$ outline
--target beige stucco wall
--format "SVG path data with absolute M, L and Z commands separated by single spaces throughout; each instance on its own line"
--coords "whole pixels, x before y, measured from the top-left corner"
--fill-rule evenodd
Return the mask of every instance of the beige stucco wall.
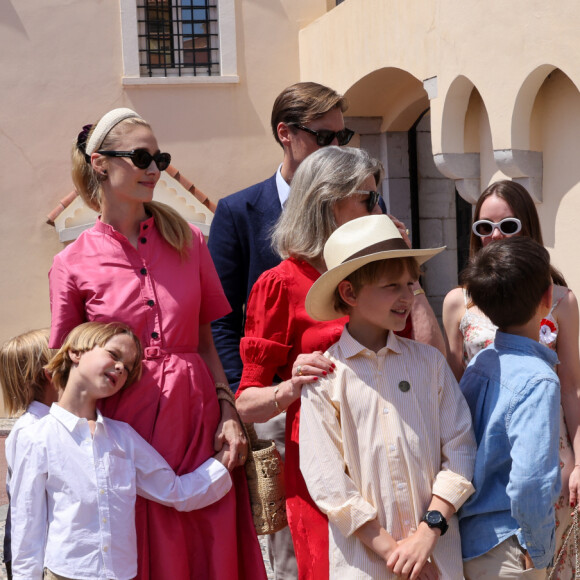
M 300 31 L 300 53 L 301 75 L 311 76 L 348 94 L 356 109 L 361 99 L 359 87 L 365 85 L 366 107 L 385 110 L 382 130 L 394 130 L 387 119 L 392 113 L 391 103 L 397 97 L 398 107 L 414 107 L 417 96 L 416 84 L 410 91 L 402 81 L 410 75 L 419 83 L 426 80 L 425 91 L 431 111 L 432 150 L 440 172 L 455 179 L 459 192 L 474 199 L 491 181 L 508 177 L 519 179 L 539 196 L 538 208 L 546 242 L 555 264 L 562 270 L 577 295 L 580 291 L 580 270 L 575 259 L 578 236 L 576 223 L 580 212 L 580 165 L 576 159 L 580 150 L 580 63 L 578 59 L 580 12 L 576 0 L 564 0 L 556 4 L 539 0 L 517 0 L 513 2 L 468 0 L 435 0 L 403 3 L 396 0 L 347 0 L 337 8 Z M 391 86 L 379 80 L 390 74 Z M 409 129 L 402 123 L 395 130 Z
M 272 175 L 281 159 L 281 150 L 271 135 L 269 120 L 273 100 L 284 87 L 300 79 L 298 59 L 298 30 L 327 11 L 327 0 L 256 0 L 235 2 L 238 83 L 124 87 L 122 83 L 123 65 L 119 0 L 88 2 L 84 0 L 9 0 L 0 4 L 0 160 L 3 171 L 0 181 L 0 225 L 1 239 L 0 262 L 0 341 L 31 328 L 50 324 L 47 275 L 53 255 L 62 248 L 53 227 L 45 224 L 46 216 L 71 189 L 69 156 L 71 143 L 84 124 L 96 121 L 105 111 L 118 106 L 131 106 L 151 122 L 161 147 L 172 153 L 174 166 L 214 200 Z
M 578 295 L 580 291 L 580 268 L 576 268 L 577 218 L 580 214 L 580 164 L 575 160 L 580 150 L 580 62 L 577 58 L 580 15 L 576 0 L 555 3 L 542 0 L 426 0 L 422 2 L 402 2 L 398 0 L 347 0 L 334 9 L 334 0 L 235 0 L 235 20 L 238 82 L 159 86 L 123 86 L 120 0 L 8 0 L 0 4 L 0 199 L 0 267 L 0 342 L 19 332 L 50 324 L 47 275 L 53 256 L 62 247 L 53 228 L 45 224 L 45 216 L 72 187 L 69 175 L 69 147 L 81 127 L 115 106 L 132 106 L 152 123 L 162 148 L 172 153 L 174 165 L 214 200 L 273 174 L 282 153 L 270 134 L 269 117 L 273 101 L 282 88 L 299 80 L 316 80 L 348 94 L 351 104 L 349 116 L 379 118 L 380 131 L 405 132 L 428 106 L 433 154 L 440 155 L 438 168 L 450 178 L 455 170 L 460 190 L 480 192 L 491 180 L 503 177 L 497 150 L 542 152 L 539 190 L 543 201 L 538 206 L 547 247 Z

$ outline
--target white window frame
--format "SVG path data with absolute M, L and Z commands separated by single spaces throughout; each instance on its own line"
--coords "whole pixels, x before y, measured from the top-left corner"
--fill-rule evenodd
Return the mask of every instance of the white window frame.
M 218 13 L 219 45 L 220 75 L 210 76 L 141 77 L 140 75 L 137 14 L 136 0 L 120 0 L 122 35 L 123 71 L 122 85 L 163 85 L 176 84 L 180 85 L 197 84 L 228 83 L 239 83 L 239 78 L 237 71 L 237 54 L 235 16 L 235 0 L 217 0 Z

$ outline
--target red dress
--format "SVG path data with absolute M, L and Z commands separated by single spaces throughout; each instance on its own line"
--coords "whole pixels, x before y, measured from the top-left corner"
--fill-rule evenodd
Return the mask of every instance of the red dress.
M 268 386 L 291 377 L 293 363 L 300 353 L 308 353 L 318 350 L 325 351 L 339 339 L 347 318 L 326 322 L 318 322 L 309 317 L 304 306 L 306 294 L 319 275 L 318 271 L 304 261 L 290 258 L 262 275 L 254 285 L 248 302 L 245 335 L 241 343 L 241 356 L 244 364 L 242 378 L 236 397 L 246 388 L 252 386 Z M 300 398 L 287 409 L 286 432 L 286 450 L 285 469 L 288 518 L 298 564 L 299 578 L 321 580 L 328 577 L 329 564 L 328 553 L 328 521 L 311 499 L 299 468 L 299 420 Z
M 59 347 L 70 330 L 84 321 L 121 321 L 131 326 L 140 338 L 145 349 L 142 378 L 137 384 L 102 402 L 103 414 L 127 422 L 160 452 L 178 474 L 190 472 L 215 453 L 212 442 L 221 415 L 211 372 L 197 351 L 200 326 L 225 315 L 230 309 L 201 233 L 193 227 L 193 246 L 185 260 L 162 238 L 152 218 L 141 223 L 138 250 L 124 236 L 100 221 L 55 257 L 49 276 L 52 318 L 51 346 Z M 156 580 L 166 578 L 179 580 L 266 579 L 266 574 L 252 519 L 244 471 L 240 467 L 231 474 L 235 486 L 222 500 L 204 509 L 184 513 L 138 497 L 136 508 L 136 526 L 138 541 L 138 579 Z

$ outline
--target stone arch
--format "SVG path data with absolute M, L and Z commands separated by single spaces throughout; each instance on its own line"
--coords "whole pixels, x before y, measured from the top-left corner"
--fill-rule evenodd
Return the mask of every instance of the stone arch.
M 451 84 L 446 94 L 443 111 L 441 135 L 442 151 L 445 153 L 464 153 L 464 140 L 465 118 L 472 93 L 475 86 L 473 82 L 463 75 L 458 75 Z
M 477 90 L 474 83 L 464 75 L 459 75 L 453 80 L 446 94 L 443 109 L 441 129 L 441 152 L 434 155 L 435 164 L 440 172 L 447 177 L 455 180 L 456 186 L 459 193 L 464 199 L 471 203 L 476 203 L 480 193 L 480 156 L 479 151 L 466 151 L 465 137 L 466 131 L 466 118 L 473 92 Z
M 562 261 L 556 263 L 557 267 L 562 268 L 567 278 L 570 278 L 571 265 L 576 259 L 572 245 L 568 248 L 562 244 L 563 232 L 568 232 L 568 239 L 573 239 L 577 228 L 577 210 L 573 204 L 580 181 L 580 166 L 577 161 L 578 150 L 580 150 L 580 91 L 576 82 L 560 68 L 556 68 L 545 78 L 536 95 L 530 121 L 531 131 L 530 143 L 532 149 L 540 151 L 542 155 L 542 188 L 545 193 L 541 203 L 537 208 L 540 218 L 545 245 L 552 248 L 559 247 L 558 252 Z M 567 253 L 568 261 L 562 259 Z
M 518 149 L 531 149 L 530 136 L 530 123 L 532 111 L 538 93 L 542 85 L 551 72 L 557 68 L 553 65 L 545 64 L 538 67 L 528 75 L 522 84 L 518 92 L 514 105 L 511 127 L 511 143 L 513 148 Z
M 346 125 L 358 132 L 358 143 L 354 142 L 382 161 L 385 168 L 385 178 L 382 185 L 383 196 L 388 209 L 411 226 L 412 215 L 408 147 L 408 132 L 424 111 L 429 109 L 429 99 L 422 82 L 408 71 L 395 67 L 385 67 L 376 70 L 358 79 L 345 93 L 349 105 L 346 115 Z
M 445 245 L 449 248 L 424 268 L 422 282 L 436 314 L 440 314 L 442 301 L 448 289 L 457 282 L 457 268 L 454 221 L 455 217 L 455 185 L 439 173 L 434 165 L 429 113 L 430 103 L 428 93 L 423 82 L 407 71 L 392 67 L 379 69 L 363 77 L 347 90 L 345 94 L 349 102 L 345 120 L 347 126 L 359 133 L 352 143 L 360 146 L 382 161 L 385 168 L 385 178 L 382 185 L 382 191 L 388 211 L 405 223 L 410 232 L 414 244 L 425 244 L 435 246 Z
M 542 202 L 543 158 L 543 152 L 531 144 L 531 125 L 532 111 L 541 87 L 549 75 L 557 68 L 553 65 L 544 64 L 537 67 L 526 77 L 519 90 L 515 100 L 511 120 L 511 148 L 494 150 L 494 156 L 497 166 L 503 173 L 525 186 L 537 203 Z
M 397 67 L 385 67 L 374 71 L 362 77 L 351 86 L 345 93 L 349 106 L 347 113 L 347 117 L 381 118 L 380 131 L 405 131 L 409 129 L 425 109 L 429 108 L 429 99 L 421 81 L 410 73 Z

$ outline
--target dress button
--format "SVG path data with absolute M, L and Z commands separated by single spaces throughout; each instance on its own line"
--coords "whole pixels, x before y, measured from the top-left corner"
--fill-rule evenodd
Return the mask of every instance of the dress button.
M 140 237 L 140 241 L 143 245 L 144 244 L 147 242 L 147 238 L 143 237 L 141 239 Z
M 389 448 L 390 451 L 394 451 L 396 450 L 396 446 L 394 445 L 390 445 Z
M 148 229 L 148 224 L 144 224 L 143 227 L 144 230 Z
M 140 272 L 142 275 L 146 275 L 147 273 L 147 269 L 143 267 L 144 268 L 141 268 Z
M 151 332 L 151 336 L 153 339 L 157 339 L 159 338 L 159 334 L 157 332 L 153 332 L 152 334 Z
M 389 408 L 388 407 L 384 407 L 383 409 L 383 413 L 386 414 L 390 413 L 389 412 Z
M 403 483 L 399 483 L 398 485 L 397 483 L 397 488 L 399 489 L 403 489 L 407 486 Z
M 148 300 L 147 302 L 148 306 L 152 307 L 152 306 L 156 305 L 155 304 L 154 300 Z
M 105 489 L 100 489 L 99 492 L 102 496 L 105 492 L 104 491 L 104 490 Z
M 108 546 L 104 546 L 103 549 L 104 552 L 107 552 L 108 550 Z

